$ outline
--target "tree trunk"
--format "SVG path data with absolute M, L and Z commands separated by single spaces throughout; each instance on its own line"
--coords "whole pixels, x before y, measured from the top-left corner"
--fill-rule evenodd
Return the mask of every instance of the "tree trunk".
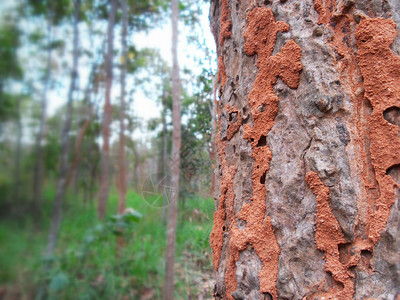
M 137 144 L 133 144 L 132 147 L 134 159 L 134 170 L 133 181 L 136 192 L 141 192 L 142 188 L 142 186 L 139 182 L 140 180 L 140 163 L 139 152 L 137 149 Z
M 42 95 L 41 100 L 41 114 L 39 127 L 39 131 L 36 138 L 36 146 L 35 161 L 33 179 L 33 210 L 35 217 L 39 217 L 41 210 L 42 196 L 43 174 L 43 141 L 45 134 L 46 130 L 47 114 L 47 95 L 50 84 L 52 63 L 52 49 L 51 44 L 53 37 L 53 3 L 51 0 L 49 4 L 50 5 L 49 10 L 47 34 L 47 46 L 48 44 L 47 52 L 46 71 L 45 71 Z
M 69 137 L 69 133 L 72 121 L 74 91 L 76 90 L 78 72 L 79 48 L 79 32 L 80 4 L 80 0 L 74 0 L 74 15 L 73 38 L 73 60 L 70 85 L 68 94 L 67 109 L 63 129 L 61 133 L 61 139 L 60 143 L 61 149 L 61 154 L 59 168 L 59 178 L 56 191 L 53 209 L 52 218 L 48 240 L 47 251 L 47 256 L 52 256 L 56 245 L 59 230 L 59 226 L 61 221 L 62 205 L 66 187 L 66 182 L 68 174 L 68 167 Z
M 104 219 L 106 212 L 107 201 L 109 193 L 109 189 L 110 181 L 109 177 L 110 167 L 110 153 L 109 147 L 110 129 L 112 109 L 111 106 L 111 93 L 113 74 L 113 32 L 118 1 L 116 0 L 111 0 L 111 8 L 109 14 L 108 25 L 107 42 L 106 73 L 106 87 L 103 122 L 102 128 L 103 134 L 103 141 L 101 157 L 101 178 L 99 198 L 98 209 L 98 215 L 101 220 Z
M 122 58 L 120 80 L 121 93 L 120 98 L 120 102 L 119 121 L 120 125 L 118 155 L 118 171 L 116 175 L 117 179 L 118 201 L 117 214 L 124 214 L 126 206 L 127 181 L 126 178 L 126 164 L 125 141 L 125 112 L 126 108 L 125 104 L 126 86 L 126 66 L 128 58 L 126 36 L 127 38 L 128 18 L 128 9 L 127 0 L 122 0 L 121 3 L 122 15 L 121 34 L 122 54 Z M 122 236 L 118 236 L 117 241 L 117 256 L 120 256 L 120 252 L 124 244 L 124 240 Z M 119 228 L 120 232 L 124 229 Z
M 73 178 L 77 184 L 78 178 L 77 171 L 81 162 L 82 156 L 82 146 L 84 139 L 86 133 L 92 121 L 93 115 L 93 105 L 91 101 L 91 96 L 95 79 L 94 79 L 96 72 L 97 67 L 97 63 L 93 63 L 86 88 L 84 94 L 84 102 L 87 103 L 87 110 L 84 111 L 83 114 L 84 121 L 76 139 L 74 149 L 74 153 L 72 161 L 67 179 L 66 186 L 67 190 Z
M 81 149 L 84 137 L 87 130 L 88 129 L 91 122 L 91 114 L 89 111 L 89 117 L 83 124 L 76 139 L 74 152 L 73 159 L 71 164 L 69 173 L 67 177 L 66 183 L 66 187 L 67 189 L 69 185 L 73 179 L 77 177 L 77 169 L 79 164 L 81 160 Z
M 399 177 L 400 173 L 399 105 L 400 101 L 400 41 L 396 27 L 400 22 L 400 1 L 329 0 L 269 1 L 249 1 L 213 0 L 210 11 L 211 26 L 216 39 L 219 68 L 220 99 L 218 106 L 217 160 L 214 225 L 210 239 L 216 276 L 215 297 L 221 299 L 397 299 L 400 291 Z
M 180 115 L 181 111 L 180 98 L 180 85 L 178 59 L 177 55 L 178 35 L 178 0 L 171 0 L 172 16 L 171 15 L 172 26 L 172 56 L 173 60 L 172 79 L 172 87 L 173 109 L 172 115 L 173 123 L 173 130 L 171 164 L 171 183 L 170 206 L 168 212 L 167 235 L 167 245 L 165 258 L 166 260 L 166 264 L 165 279 L 163 291 L 163 299 L 168 300 L 173 299 L 174 289 L 174 264 L 176 245 L 176 232 L 178 208 L 180 157 L 181 139 L 181 124 Z
M 163 184 L 163 194 L 162 217 L 162 223 L 165 224 L 166 216 L 168 208 L 168 192 L 169 194 L 168 188 L 169 184 L 168 167 L 168 138 L 166 118 L 166 102 L 165 104 L 166 98 L 166 93 L 164 93 L 162 101 L 163 101 L 163 111 L 162 115 L 163 137 L 163 150 L 162 154 L 163 174 L 162 182 Z
M 122 29 L 121 33 L 122 53 L 122 57 L 120 83 L 121 87 L 120 104 L 120 127 L 119 138 L 118 161 L 119 166 L 118 171 L 118 186 L 117 184 L 119 200 L 118 201 L 118 214 L 123 214 L 126 206 L 126 194 L 127 190 L 126 173 L 126 164 L 125 141 L 125 113 L 126 107 L 125 103 L 126 87 L 126 66 L 128 58 L 127 47 L 127 43 L 126 36 L 127 38 L 128 18 L 128 9 L 127 0 L 122 0 L 121 4 L 122 12 Z
M 20 201 L 20 194 L 21 178 L 20 174 L 21 166 L 21 149 L 22 137 L 23 131 L 22 133 L 21 111 L 21 106 L 22 98 L 18 97 L 16 106 L 17 110 L 17 140 L 14 161 L 14 186 L 13 190 L 14 196 L 14 202 L 20 204 L 19 199 Z

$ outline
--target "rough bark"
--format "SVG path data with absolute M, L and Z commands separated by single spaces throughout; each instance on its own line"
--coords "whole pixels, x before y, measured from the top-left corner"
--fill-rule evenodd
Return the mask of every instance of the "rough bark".
M 210 237 L 216 274 L 215 297 L 223 299 L 396 299 L 400 292 L 400 240 L 399 227 L 400 141 L 399 137 L 400 69 L 398 26 L 400 22 L 400 1 L 325 0 L 277 1 L 222 1 L 212 1 L 210 12 L 211 25 L 217 44 L 219 71 L 218 133 L 216 137 L 217 157 L 214 226 Z
M 113 74 L 113 33 L 118 1 L 116 0 L 111 0 L 111 7 L 109 13 L 107 37 L 107 44 L 106 69 L 106 84 L 105 99 L 103 119 L 102 130 L 102 134 L 103 140 L 101 158 L 101 178 L 98 207 L 98 215 L 101 220 L 105 217 L 107 206 L 107 201 L 109 193 L 110 177 L 109 179 L 110 165 L 110 149 L 109 144 L 111 117 L 112 112 L 111 101 L 111 94 Z
M 77 86 L 79 51 L 79 33 L 80 5 L 81 4 L 80 0 L 74 0 L 74 15 L 73 38 L 73 60 L 71 74 L 71 79 L 68 93 L 67 110 L 62 131 L 60 140 L 61 152 L 59 168 L 59 177 L 53 206 L 52 219 L 50 227 L 50 232 L 48 237 L 47 252 L 47 256 L 52 256 L 56 245 L 61 220 L 62 206 L 65 191 L 69 165 L 68 157 L 69 147 L 69 133 L 72 121 L 73 105 L 74 92 Z
M 167 244 L 165 258 L 166 264 L 164 288 L 163 289 L 163 300 L 169 300 L 173 299 L 174 289 L 174 266 L 176 246 L 176 232 L 178 208 L 180 157 L 181 139 L 181 116 L 180 93 L 180 84 L 178 60 L 177 54 L 178 36 L 178 16 L 179 12 L 178 5 L 178 0 L 172 0 L 171 3 L 172 13 L 171 17 L 172 25 L 172 56 L 173 60 L 172 77 L 172 90 L 173 110 L 172 114 L 173 124 L 172 149 L 171 162 L 171 177 L 170 175 L 171 185 L 170 204 L 168 212 L 167 235 Z

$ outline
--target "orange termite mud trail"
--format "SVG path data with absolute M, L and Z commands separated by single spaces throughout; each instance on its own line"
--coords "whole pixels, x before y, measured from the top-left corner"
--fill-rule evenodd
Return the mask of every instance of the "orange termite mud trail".
M 231 222 L 234 220 L 233 211 L 233 179 L 236 171 L 234 166 L 229 167 L 226 158 L 225 150 L 227 145 L 227 140 L 222 137 L 221 130 L 221 107 L 218 108 L 218 119 L 217 123 L 218 131 L 215 142 L 217 148 L 219 161 L 221 168 L 220 194 L 218 207 L 214 215 L 214 223 L 210 237 L 210 242 L 213 252 L 213 265 L 215 270 L 218 269 L 221 252 L 223 244 L 223 234 L 226 229 L 226 222 Z M 222 0 L 221 7 L 221 11 L 219 36 L 217 38 L 215 31 L 212 29 L 215 38 L 217 42 L 218 60 L 218 76 L 217 80 L 220 85 L 220 89 L 222 90 L 226 82 L 226 74 L 222 51 L 223 53 L 224 40 L 231 36 L 231 30 L 230 32 L 231 22 L 229 17 L 228 0 Z M 241 120 L 235 121 L 235 124 L 230 128 L 229 141 L 232 137 L 232 136 L 237 130 Z M 229 109 L 228 105 L 225 109 L 228 110 L 228 114 L 233 112 L 234 108 Z M 236 130 L 232 130 L 235 126 Z
M 390 168 L 400 163 L 400 147 L 399 128 L 397 124 L 393 124 L 384 118 L 384 114 L 386 110 L 400 107 L 400 57 L 394 54 L 390 48 L 397 34 L 396 25 L 392 20 L 380 18 L 374 19 L 368 19 L 364 18 L 357 27 L 355 34 L 358 48 L 357 53 L 360 68 L 364 79 L 365 97 L 370 101 L 372 108 L 372 112 L 368 120 L 370 132 L 370 148 L 372 164 L 376 175 L 376 179 L 379 185 L 380 195 L 376 202 L 375 210 L 370 211 L 369 230 L 368 238 L 375 244 L 379 241 L 381 233 L 385 229 L 391 207 L 395 201 L 394 189 L 395 183 L 393 179 L 388 173 Z
M 252 155 L 254 162 L 252 175 L 253 187 L 253 194 L 252 201 L 243 205 L 238 217 L 246 222 L 246 228 L 242 230 L 234 228 L 233 233 L 232 252 L 244 250 L 248 244 L 252 246 L 262 262 L 262 268 L 259 274 L 260 292 L 270 294 L 273 299 L 277 298 L 276 282 L 280 250 L 274 234 L 270 219 L 266 214 L 266 196 L 265 179 L 267 175 L 272 154 L 266 141 L 267 136 L 274 123 L 278 108 L 279 99 L 274 93 L 273 88 L 279 76 L 290 88 L 297 88 L 299 81 L 299 73 L 302 68 L 300 63 L 301 49 L 293 40 L 288 41 L 277 55 L 272 56 L 276 41 L 276 36 L 279 31 L 289 31 L 289 25 L 280 21 L 276 22 L 271 10 L 266 8 L 255 8 L 247 14 L 248 23 L 244 36 L 246 41 L 244 47 L 246 54 L 251 55 L 258 54 L 257 65 L 259 70 L 252 89 L 249 95 L 249 102 L 254 125 L 244 124 L 244 138 L 250 142 L 253 151 Z
M 252 89 L 249 95 L 249 103 L 254 125 L 245 124 L 243 137 L 250 142 L 254 161 L 254 165 L 252 173 L 252 189 L 253 195 L 249 203 L 244 204 L 237 216 L 237 218 L 246 222 L 246 228 L 238 229 L 233 209 L 232 185 L 235 168 L 227 166 L 223 154 L 224 142 L 217 141 L 221 146 L 220 155 L 222 168 L 221 191 L 218 209 L 214 216 L 214 225 L 211 237 L 211 243 L 213 251 L 214 266 L 217 270 L 223 242 L 223 228 L 229 228 L 231 233 L 229 244 L 229 256 L 225 274 L 226 292 L 227 299 L 231 299 L 237 287 L 236 276 L 236 263 L 239 259 L 239 255 L 248 245 L 254 249 L 262 263 L 262 268 L 259 274 L 260 292 L 269 294 L 273 299 L 277 298 L 276 282 L 280 249 L 275 237 L 270 219 L 266 214 L 266 195 L 265 180 L 272 155 L 267 143 L 266 138 L 274 123 L 275 117 L 278 111 L 278 98 L 274 93 L 273 88 L 279 76 L 290 88 L 297 88 L 299 80 L 301 49 L 293 40 L 288 41 L 277 55 L 272 56 L 276 40 L 276 36 L 279 31 L 288 31 L 289 27 L 287 23 L 275 21 L 271 9 L 261 8 L 255 8 L 247 14 L 248 25 L 244 34 L 246 42 L 243 48 L 248 56 L 258 54 L 257 63 L 259 70 Z M 228 114 L 236 113 L 238 121 L 231 125 L 227 130 L 227 140 L 230 140 L 241 124 L 241 114 L 235 109 L 226 107 Z M 226 80 L 221 74 L 221 86 L 225 84 Z M 223 64 L 221 57 L 219 63 L 221 72 Z
M 231 22 L 229 17 L 228 0 L 222 0 L 221 5 L 220 31 L 219 34 L 217 50 L 220 46 L 222 48 L 224 44 L 225 39 L 229 38 L 231 35 Z M 221 88 L 223 88 L 226 82 L 226 75 L 224 61 L 223 57 L 221 54 L 217 54 L 219 55 L 218 60 L 218 79 L 217 79 L 220 84 Z
M 312 191 L 315 194 L 317 202 L 316 215 L 316 230 L 315 237 L 317 248 L 325 253 L 324 258 L 326 262 L 325 266 L 325 270 L 331 273 L 334 280 L 342 284 L 344 288 L 340 289 L 336 288 L 321 296 L 330 299 L 333 297 L 337 297 L 339 299 L 352 299 L 354 292 L 354 284 L 352 280 L 353 274 L 349 271 L 347 267 L 340 262 L 339 245 L 346 243 L 343 233 L 335 217 L 332 212 L 329 202 L 330 198 L 329 192 L 329 188 L 324 186 L 317 173 L 313 172 L 309 172 L 306 176 L 306 180 Z
M 223 242 L 223 237 L 224 231 L 231 228 L 236 222 L 233 205 L 234 200 L 233 187 L 233 182 L 236 171 L 234 166 L 228 166 L 228 162 L 226 160 L 226 155 L 225 150 L 227 143 L 233 136 L 239 128 L 241 123 L 240 111 L 238 111 L 234 108 L 230 108 L 226 105 L 225 110 L 229 116 L 235 115 L 235 119 L 227 130 L 226 135 L 226 141 L 221 136 L 221 123 L 219 119 L 218 126 L 218 133 L 216 138 L 216 142 L 218 149 L 218 155 L 222 167 L 221 184 L 220 182 L 221 190 L 218 207 L 214 214 L 214 223 L 210 237 L 210 242 L 213 252 L 213 261 L 214 269 L 218 270 L 219 263 Z

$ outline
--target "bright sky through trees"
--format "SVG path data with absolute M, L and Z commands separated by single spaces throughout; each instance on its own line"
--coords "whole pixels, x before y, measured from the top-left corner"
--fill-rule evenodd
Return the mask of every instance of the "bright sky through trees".
M 158 50 L 162 58 L 171 66 L 171 29 L 170 20 L 165 20 L 162 24 L 146 32 L 133 33 L 129 38 L 134 39 L 134 44 L 138 49 L 151 48 Z M 156 102 L 155 98 L 159 97 L 161 92 L 154 88 L 155 82 L 153 81 L 144 85 L 145 92 L 141 87 L 137 88 L 133 96 L 133 104 L 132 108 L 136 117 L 143 123 L 159 116 L 162 107 Z M 192 33 L 190 28 L 181 24 L 179 28 L 180 32 L 178 51 L 179 55 L 181 70 L 187 69 L 194 73 L 199 74 L 203 66 L 196 63 L 195 59 L 200 59 L 205 53 L 192 44 L 188 44 L 187 37 Z M 209 21 L 208 17 L 209 3 L 202 3 L 202 13 L 200 16 L 201 30 L 196 29 L 199 40 L 210 52 L 211 61 L 203 61 L 204 67 L 209 67 L 215 72 L 217 67 L 215 56 L 215 44 L 214 39 L 209 29 Z M 69 78 L 67 73 L 62 75 L 62 80 L 58 79 L 56 88 L 49 91 L 49 95 L 48 112 L 51 117 L 65 102 L 68 86 Z M 79 72 L 80 73 L 79 84 L 82 89 L 85 86 L 90 72 L 90 63 L 86 64 L 81 64 Z M 14 0 L 0 2 L 0 15 L 8 12 L 13 9 L 18 3 Z M 115 84 L 112 91 L 112 103 L 116 103 L 119 96 L 119 70 L 116 70 L 116 75 L 114 79 Z M 90 38 L 84 24 L 81 24 L 82 46 L 90 48 Z M 148 135 L 145 128 L 138 128 L 133 132 L 136 138 L 142 137 Z M 37 60 L 31 60 L 27 57 L 20 57 L 26 64 L 32 66 Z M 62 28 L 58 30 L 58 35 L 71 34 L 70 28 L 65 29 L 65 33 Z M 20 56 L 29 55 L 30 49 L 21 48 L 20 51 Z M 115 44 L 118 49 L 120 45 L 120 38 L 117 33 L 115 36 Z M 130 84 L 133 84 L 132 79 L 128 81 L 128 89 Z M 34 77 L 34 74 L 26 74 L 26 76 Z M 120 26 L 116 26 L 114 30 L 118 31 Z M 67 49 L 63 51 L 71 52 L 72 49 Z M 106 27 L 106 22 L 100 26 Z M 31 24 L 24 24 L 31 27 Z M 88 38 L 83 38 L 85 34 Z M 70 59 L 68 54 L 66 59 Z M 86 61 L 83 56 L 82 61 Z M 151 91 L 150 95 L 147 91 Z

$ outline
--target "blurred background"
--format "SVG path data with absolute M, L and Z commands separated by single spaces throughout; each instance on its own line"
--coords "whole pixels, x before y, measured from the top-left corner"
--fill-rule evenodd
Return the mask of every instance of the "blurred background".
M 172 140 L 172 87 L 171 78 L 172 58 L 171 2 L 166 0 L 4 0 L 0 2 L 0 299 L 161 299 L 165 268 L 166 230 L 170 197 L 170 176 Z M 178 58 L 180 67 L 182 144 L 181 148 L 178 222 L 175 268 L 175 298 L 180 299 L 211 299 L 213 282 L 209 235 L 211 231 L 214 202 L 211 198 L 214 151 L 216 65 L 214 40 L 208 24 L 209 1 L 183 0 L 179 4 Z

